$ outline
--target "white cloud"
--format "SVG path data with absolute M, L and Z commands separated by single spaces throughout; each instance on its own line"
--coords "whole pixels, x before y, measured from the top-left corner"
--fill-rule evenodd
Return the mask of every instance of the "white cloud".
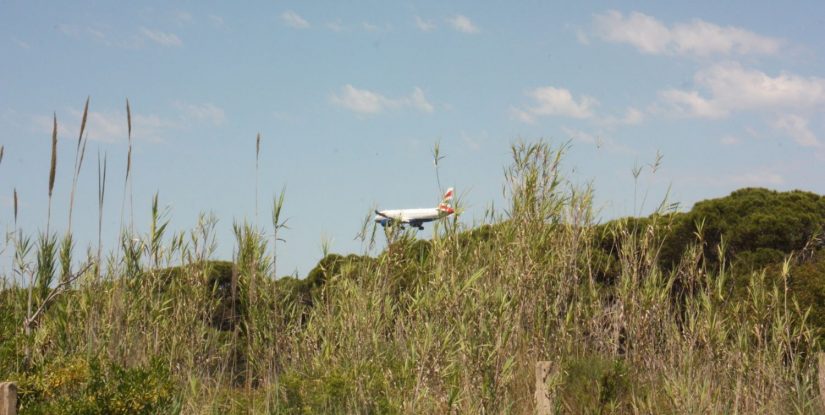
M 108 46 L 112 44 L 105 33 L 101 30 L 91 26 L 84 26 L 65 24 L 58 24 L 56 29 L 65 35 L 75 38 L 86 38 L 103 44 Z
M 434 111 L 434 107 L 426 98 L 423 92 L 419 87 L 415 87 L 413 92 L 408 99 L 412 107 L 424 112 L 431 113 Z
M 694 83 L 708 92 L 707 96 L 703 96 L 697 91 L 671 89 L 660 92 L 660 97 L 678 113 L 689 116 L 708 118 L 720 118 L 737 111 L 796 109 L 814 109 L 825 105 L 825 78 L 805 77 L 783 72 L 774 77 L 757 70 L 746 69 L 737 63 L 721 63 L 696 73 Z
M 356 88 L 349 84 L 343 86 L 342 97 L 334 93 L 331 97 L 331 101 L 335 104 L 359 113 L 370 114 L 378 113 L 382 111 L 387 107 L 391 105 L 391 101 L 379 94 L 366 90 L 361 90 Z
M 15 37 L 12 37 L 12 42 L 20 48 L 23 49 L 30 49 L 30 44 L 26 42 Z
M 127 141 L 128 136 L 128 125 L 125 111 L 107 110 L 109 111 L 88 111 L 85 133 L 89 140 L 108 143 Z M 175 123 L 155 115 L 145 115 L 132 111 L 132 139 L 154 142 L 163 141 L 162 136 L 164 130 L 175 127 Z M 58 135 L 61 140 L 68 138 L 76 139 L 79 132 L 80 121 L 82 116 L 82 111 L 75 109 L 69 109 L 70 117 L 61 117 L 58 113 Z M 52 134 L 52 116 L 38 116 L 31 117 L 36 130 L 45 134 Z
M 821 144 L 817 138 L 809 128 L 808 125 L 808 120 L 798 115 L 787 114 L 779 117 L 773 122 L 772 126 L 776 129 L 787 134 L 793 138 L 799 145 L 807 147 L 819 147 Z
M 50 135 L 53 130 L 53 115 L 44 116 L 46 115 L 36 115 L 31 117 L 33 130 L 39 133 Z M 58 118 L 57 123 L 58 127 L 57 130 L 59 139 L 69 136 L 71 133 L 65 122 L 62 118 Z M 75 139 L 79 130 L 74 129 Z
M 593 108 L 599 104 L 596 99 L 588 96 L 581 96 L 577 102 L 571 93 L 566 89 L 547 86 L 538 88 L 528 93 L 535 101 L 534 105 L 523 108 L 512 108 L 511 111 L 514 117 L 523 122 L 533 123 L 536 117 L 541 116 L 558 116 L 582 119 L 593 117 Z
M 283 12 L 280 17 L 282 22 L 288 26 L 294 28 L 301 29 L 305 29 L 310 27 L 310 23 L 295 12 L 290 10 Z
M 480 30 L 468 17 L 461 15 L 457 15 L 447 19 L 447 22 L 456 30 L 463 33 L 470 34 L 476 34 L 480 32 Z
M 645 115 L 642 111 L 634 107 L 628 107 L 625 112 L 624 116 L 620 117 L 612 116 L 608 116 L 598 121 L 609 126 L 620 125 L 636 125 L 640 124 L 644 121 Z
M 216 15 L 209 15 L 208 17 L 211 23 L 217 28 L 224 28 L 225 26 L 225 22 L 222 16 Z
M 624 118 L 620 121 L 624 124 L 633 125 L 638 125 L 644 120 L 644 116 L 643 112 L 635 108 L 632 107 L 627 109 Z
M 177 116 L 163 117 L 153 114 L 143 114 L 132 107 L 132 139 L 150 142 L 163 142 L 172 130 L 190 129 L 195 124 L 205 121 L 215 126 L 222 125 L 225 121 L 224 111 L 212 104 L 196 104 L 180 102 L 176 102 L 172 105 L 177 111 Z M 128 137 L 128 124 L 125 110 L 107 110 L 99 111 L 89 110 L 87 118 L 86 132 L 89 140 L 107 143 L 122 142 L 126 141 Z M 76 139 L 79 132 L 80 121 L 82 116 L 82 110 L 75 108 L 69 108 L 68 116 L 58 114 L 58 134 L 61 140 L 68 138 Z M 51 134 L 52 128 L 52 116 L 35 115 L 30 117 L 36 131 L 46 134 Z
M 414 16 L 416 27 L 420 30 L 424 32 L 429 32 L 433 31 L 436 27 L 435 22 L 428 20 L 423 20 L 420 16 Z
M 182 43 L 176 35 L 152 31 L 144 27 L 140 27 L 138 33 L 131 32 L 119 35 L 113 34 L 108 28 L 98 28 L 90 26 L 83 26 L 67 24 L 57 24 L 56 29 L 64 35 L 77 39 L 90 40 L 108 47 L 114 47 L 128 49 L 137 49 L 145 46 L 147 40 L 151 40 L 160 43 L 166 42 L 168 46 L 180 46 Z
M 535 118 L 529 111 L 518 109 L 520 108 L 512 107 L 510 108 L 511 117 L 519 121 L 526 123 L 535 123 Z
M 188 12 L 184 11 L 180 11 L 176 13 L 175 14 L 175 19 L 178 23 L 179 24 L 187 24 L 192 22 L 193 20 L 193 16 Z
M 591 133 L 562 125 L 561 130 L 567 138 L 582 143 L 595 146 L 596 149 L 604 149 L 609 152 L 613 153 L 630 154 L 635 154 L 635 151 L 611 138 L 605 131 L 599 130 Z
M 179 47 L 183 44 L 180 38 L 176 35 L 172 33 L 167 33 L 159 31 L 149 29 L 144 27 L 140 27 L 140 31 L 145 37 L 154 42 L 162 46 Z
M 326 25 L 327 28 L 332 31 L 337 32 L 343 32 L 347 30 L 347 27 L 342 23 L 341 19 L 336 19 L 335 21 L 329 22 Z
M 368 22 L 364 22 L 363 21 L 362 26 L 366 31 L 375 32 L 382 30 L 379 26 L 372 24 Z
M 738 137 L 730 135 L 725 135 L 720 139 L 721 144 L 726 145 L 736 145 L 741 143 L 741 141 Z
M 581 29 L 577 29 L 575 33 L 578 42 L 584 45 L 589 45 L 590 41 L 589 37 L 585 31 Z
M 668 103 L 672 106 L 676 113 L 683 115 L 693 116 L 703 118 L 720 118 L 728 114 L 727 110 L 718 107 L 708 100 L 700 96 L 697 91 L 688 91 L 672 89 L 660 91 L 660 96 Z
M 460 134 L 463 142 L 466 147 L 472 151 L 479 151 L 481 148 L 481 144 L 482 140 L 486 141 L 487 135 L 486 131 L 482 131 L 478 136 L 474 136 L 469 134 L 462 130 Z
M 210 103 L 202 104 L 195 104 L 179 102 L 175 102 L 175 107 L 181 111 L 184 118 L 190 120 L 207 121 L 217 126 L 223 124 L 225 120 L 225 114 L 224 110 Z
M 95 141 L 113 142 L 126 140 L 128 136 L 128 127 L 126 114 L 116 111 L 102 112 L 90 111 L 87 120 L 87 130 L 89 134 L 89 139 Z M 164 130 L 175 127 L 175 123 L 153 114 L 146 115 L 132 112 L 132 135 L 134 139 L 161 143 Z M 79 110 L 72 113 L 79 119 L 82 114 Z
M 342 89 L 340 94 L 332 94 L 330 97 L 330 102 L 336 105 L 361 114 L 377 114 L 386 110 L 410 108 L 429 113 L 434 112 L 434 107 L 426 98 L 423 91 L 416 86 L 410 96 L 393 99 L 372 91 L 356 88 L 347 83 Z
M 56 29 L 65 35 L 72 36 L 79 36 L 82 31 L 80 27 L 76 25 L 62 24 L 63 23 L 56 25 Z
M 724 27 L 698 19 L 687 22 L 676 23 L 670 28 L 652 16 L 637 12 L 632 12 L 626 17 L 618 11 L 612 10 L 603 14 L 595 15 L 593 20 L 594 34 L 608 42 L 630 44 L 643 53 L 652 54 L 686 55 L 703 57 L 713 55 L 742 55 L 759 54 L 770 55 L 778 52 L 782 43 L 779 39 L 760 35 L 741 28 L 730 26 Z
M 644 53 L 664 53 L 671 38 L 669 29 L 653 17 L 636 12 L 631 13 L 627 20 L 619 11 L 609 11 L 604 14 L 594 16 L 594 23 L 595 35 L 609 42 L 631 44 Z
M 560 128 L 566 136 L 573 140 L 588 144 L 594 144 L 600 146 L 603 140 L 600 136 L 596 136 L 592 134 L 576 129 L 564 126 Z

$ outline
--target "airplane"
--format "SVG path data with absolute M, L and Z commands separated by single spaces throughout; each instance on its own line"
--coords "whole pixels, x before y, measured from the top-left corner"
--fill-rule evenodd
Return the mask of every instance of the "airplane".
M 450 204 L 450 200 L 452 200 L 454 192 L 454 188 L 449 188 L 443 196 L 440 204 L 434 208 L 407 209 L 387 210 L 376 210 L 375 222 L 380 224 L 384 227 L 400 224 L 402 229 L 406 225 L 418 228 L 420 231 L 424 229 L 423 224 L 429 222 L 449 216 L 455 212 L 454 208 Z

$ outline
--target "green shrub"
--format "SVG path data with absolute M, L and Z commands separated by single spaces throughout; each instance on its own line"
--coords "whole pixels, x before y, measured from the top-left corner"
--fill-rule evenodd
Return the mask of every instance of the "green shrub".
M 57 360 L 19 377 L 18 381 L 19 399 L 19 406 L 22 413 L 39 414 L 137 414 L 174 413 L 179 411 L 169 370 L 156 360 L 144 367 L 126 368 L 113 363 L 96 359 L 89 361 L 83 358 L 74 356 Z
M 239 293 L 233 298 L 232 293 L 233 263 L 229 261 L 205 261 L 182 266 L 169 267 L 155 271 L 162 291 L 166 290 L 175 280 L 181 280 L 195 272 L 203 278 L 189 280 L 194 281 L 205 291 L 206 297 L 213 301 L 210 313 L 210 319 L 209 323 L 213 328 L 224 331 L 232 330 L 241 319 L 245 312 L 243 302 L 239 300 Z
M 281 410 L 287 413 L 296 414 L 339 413 L 352 413 L 387 414 L 400 413 L 399 408 L 391 404 L 387 396 L 387 386 L 382 373 L 386 369 L 374 364 L 353 368 L 334 367 L 329 370 L 314 374 L 301 374 L 294 372 L 284 374 L 280 379 L 281 393 L 280 397 Z M 353 401 L 356 397 L 367 398 L 366 406 L 356 408 L 348 408 L 345 403 Z M 359 379 L 369 379 L 366 383 L 367 390 L 359 390 Z
M 698 202 L 691 211 L 675 218 L 673 230 L 665 241 L 661 255 L 662 265 L 668 266 L 677 263 L 686 246 L 696 240 L 694 234 L 699 223 L 703 223 L 703 237 L 706 257 L 713 266 L 719 261 L 716 248 L 723 239 L 727 246 L 726 254 L 729 260 L 761 250 L 764 252 L 748 257 L 754 261 L 753 267 L 766 260 L 765 252 L 781 252 L 785 254 L 801 249 L 812 236 L 822 229 L 825 224 L 825 197 L 808 192 L 798 191 L 780 192 L 757 188 L 746 188 L 734 192 L 726 197 Z
M 788 288 L 792 298 L 796 300 L 803 311 L 810 310 L 808 321 L 821 337 L 825 335 L 825 249 L 820 249 L 810 258 L 801 262 L 794 263 L 789 269 Z M 781 275 L 781 265 L 774 265 L 769 273 L 776 275 Z M 784 283 L 777 278 L 776 282 L 781 288 Z
M 601 413 L 615 409 L 626 403 L 631 384 L 629 372 L 624 362 L 619 359 L 610 359 L 599 356 L 587 356 L 568 360 L 564 365 L 563 383 L 560 389 L 560 402 L 567 413 Z
M 312 306 L 315 298 L 319 295 L 323 288 L 329 280 L 337 276 L 345 276 L 352 277 L 352 271 L 372 264 L 374 260 L 368 257 L 351 254 L 346 256 L 335 254 L 328 254 L 318 262 L 318 263 L 307 275 L 303 280 L 287 279 L 281 279 L 287 287 L 291 288 L 293 298 L 303 304 L 308 306 Z

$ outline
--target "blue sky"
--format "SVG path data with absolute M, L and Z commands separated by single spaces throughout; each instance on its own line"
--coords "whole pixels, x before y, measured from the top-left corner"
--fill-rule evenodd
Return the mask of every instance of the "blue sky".
M 259 175 L 259 224 L 267 226 L 272 195 L 286 186 L 286 243 L 279 246 L 279 274 L 307 272 L 321 256 L 322 240 L 335 252 L 359 252 L 360 244 L 353 240 L 364 218 L 373 208 L 428 207 L 440 198 L 430 151 L 440 141 L 442 185 L 455 185 L 467 209 L 461 220 L 470 226 L 492 202 L 502 208 L 503 167 L 508 163 L 510 144 L 520 139 L 572 144 L 564 164 L 572 184 L 593 184 L 602 219 L 650 212 L 670 189 L 670 200 L 687 209 L 695 202 L 748 186 L 825 192 L 825 5 L 820 2 L 581 2 L 247 2 L 240 6 L 223 2 L 41 2 L 0 0 L 0 142 L 6 154 L 0 166 L 0 226 L 12 229 L 12 192 L 17 189 L 20 200 L 19 226 L 30 233 L 45 228 L 51 120 L 55 112 L 59 123 L 58 177 L 53 201 L 52 230 L 66 230 L 74 155 L 83 101 L 91 96 L 86 160 L 79 180 L 73 227 L 82 252 L 97 235 L 96 152 L 106 153 L 110 169 L 104 217 L 104 245 L 113 247 L 120 221 L 127 145 L 125 99 L 130 99 L 133 114 L 135 227 L 146 232 L 151 196 L 157 191 L 176 231 L 191 229 L 202 211 L 218 217 L 218 258 L 232 256 L 232 221 L 255 221 L 255 136 L 263 135 Z M 647 166 L 635 183 L 631 170 L 653 163 L 659 153 L 663 163 L 655 173 Z M 8 249 L 0 264 L 8 270 Z

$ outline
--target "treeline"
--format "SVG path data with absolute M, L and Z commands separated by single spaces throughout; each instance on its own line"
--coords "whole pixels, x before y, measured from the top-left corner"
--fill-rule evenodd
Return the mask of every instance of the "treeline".
M 677 272 L 686 251 L 699 249 L 700 255 L 693 257 L 701 268 L 713 273 L 724 263 L 733 273 L 725 286 L 734 301 L 743 301 L 747 293 L 748 279 L 763 271 L 770 275 L 778 275 L 787 259 L 790 267 L 787 281 L 772 280 L 777 284 L 787 284 L 788 291 L 801 310 L 810 310 L 810 323 L 825 335 L 825 201 L 825 196 L 799 190 L 781 192 L 758 188 L 743 188 L 725 197 L 700 201 L 689 211 L 618 219 L 593 227 L 592 237 L 595 248 L 588 259 L 594 263 L 593 278 L 605 287 L 611 287 L 621 276 L 621 242 L 627 240 L 627 235 L 636 232 L 655 231 L 661 238 L 656 248 L 658 264 L 665 272 Z M 283 277 L 273 281 L 289 306 L 303 309 L 299 315 L 306 316 L 306 310 L 323 299 L 326 282 L 333 278 L 352 278 L 363 276 L 368 269 L 374 268 L 382 261 L 381 256 L 393 255 L 412 263 L 424 263 L 432 249 L 432 241 L 412 239 L 408 236 L 400 238 L 377 258 L 352 254 L 328 254 L 303 278 Z M 217 300 L 212 320 L 214 328 L 229 330 L 243 316 L 245 292 L 238 292 L 233 295 L 233 263 L 228 261 L 210 261 L 207 266 L 209 274 L 204 287 Z M 482 225 L 457 235 L 457 244 L 464 245 L 489 243 L 506 224 Z M 398 295 L 409 288 L 418 275 L 395 275 L 392 281 L 394 294 Z M 187 271 L 179 266 L 163 270 L 171 279 Z M 674 291 L 686 288 L 683 281 L 676 281 Z
M 787 258 L 791 267 L 788 282 L 790 291 L 799 301 L 802 308 L 813 308 L 812 320 L 823 323 L 816 326 L 825 329 L 825 300 L 825 276 L 825 266 L 823 262 L 825 243 L 825 196 L 798 190 L 782 192 L 759 188 L 742 188 L 725 197 L 700 201 L 687 212 L 674 212 L 639 218 L 631 217 L 614 220 L 594 227 L 593 237 L 596 248 L 591 259 L 598 264 L 595 277 L 601 283 L 608 286 L 620 276 L 619 255 L 623 233 L 645 231 L 652 227 L 662 237 L 657 252 L 658 264 L 663 270 L 672 271 L 678 268 L 686 251 L 693 248 L 701 250 L 700 261 L 703 268 L 716 271 L 723 262 L 736 272 L 729 290 L 740 294 L 752 274 L 762 270 L 777 271 Z M 301 304 L 311 306 L 329 278 L 347 274 L 342 268 L 375 263 L 377 259 L 356 255 L 327 254 L 303 279 L 287 277 L 280 280 Z M 459 244 L 479 243 L 490 240 L 503 226 L 499 224 L 482 226 L 457 236 Z M 411 257 L 424 260 L 431 250 L 431 241 L 403 239 L 389 250 L 406 250 Z M 230 263 L 214 269 L 227 282 L 231 273 Z

